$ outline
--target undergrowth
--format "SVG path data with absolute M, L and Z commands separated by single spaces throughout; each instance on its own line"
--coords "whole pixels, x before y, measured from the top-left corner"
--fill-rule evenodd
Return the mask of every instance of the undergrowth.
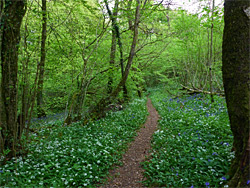
M 229 123 L 228 115 L 224 98 L 215 96 L 215 101 L 212 105 L 208 97 L 200 94 L 186 96 L 179 98 L 170 98 L 163 90 L 153 90 L 150 98 L 161 116 L 159 123 L 159 130 L 153 135 L 152 146 L 152 154 L 147 161 L 143 163 L 146 178 L 145 185 L 151 187 L 222 187 L 228 178 L 226 174 L 229 168 L 231 159 L 235 156 L 231 151 L 233 138 Z
M 102 180 L 106 176 L 108 171 L 114 164 L 118 164 L 121 157 L 127 147 L 127 143 L 131 141 L 136 134 L 136 130 L 145 122 L 147 114 L 146 105 L 146 99 L 136 99 L 127 106 L 124 111 L 111 112 L 103 119 L 91 123 L 82 127 L 81 122 L 75 123 L 70 126 L 62 126 L 62 120 L 54 121 L 40 126 L 38 134 L 31 135 L 32 141 L 29 147 L 29 154 L 25 157 L 14 158 L 5 165 L 0 167 L 0 186 L 13 187 L 93 187 Z

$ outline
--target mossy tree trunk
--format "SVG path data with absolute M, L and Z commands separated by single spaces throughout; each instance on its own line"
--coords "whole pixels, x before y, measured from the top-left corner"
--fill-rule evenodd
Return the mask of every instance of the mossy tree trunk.
M 250 187 L 250 183 L 246 184 L 250 179 L 249 163 L 250 159 L 250 138 L 249 134 L 250 118 L 250 90 L 249 92 L 250 84 L 250 8 L 250 2 L 245 0 L 231 1 L 233 0 L 225 0 L 225 24 L 223 40 L 223 79 L 225 91 L 227 105 L 231 127 L 234 137 L 233 147 L 235 151 L 235 157 L 232 161 L 231 167 L 229 171 L 230 179 L 228 183 L 229 187 Z
M 9 150 L 8 157 L 12 157 L 16 155 L 17 148 L 18 142 L 18 134 L 19 125 L 17 122 L 17 98 L 18 94 L 17 85 L 18 61 L 18 51 L 20 39 L 20 29 L 23 17 L 24 17 L 26 10 L 25 6 L 26 2 L 25 0 L 4 0 L 4 12 L 2 16 L 2 33 L 1 60 L 2 75 L 1 82 L 1 97 L 2 105 L 0 111 L 0 147 L 0 153 L 2 153 Z

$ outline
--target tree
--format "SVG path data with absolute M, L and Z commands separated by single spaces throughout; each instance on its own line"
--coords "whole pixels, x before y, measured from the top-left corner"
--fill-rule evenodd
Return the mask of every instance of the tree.
M 93 118 L 99 118 L 103 116 L 104 114 L 104 110 L 107 106 L 109 104 L 114 100 L 125 85 L 126 82 L 128 78 L 129 74 L 133 61 L 135 53 L 136 46 L 138 38 L 138 31 L 140 19 L 140 10 L 141 4 L 140 0 L 137 0 L 137 4 L 136 8 L 134 25 L 133 36 L 133 41 L 132 41 L 129 55 L 127 63 L 124 74 L 122 78 L 119 83 L 110 95 L 101 99 L 92 109 L 90 109 L 89 113 L 92 119 Z M 88 121 L 86 118 L 86 122 Z
M 2 105 L 0 111 L 0 153 L 4 153 L 5 151 L 9 151 L 9 157 L 12 157 L 16 155 L 18 140 L 18 133 L 19 125 L 17 122 L 17 98 L 18 94 L 17 85 L 18 61 L 18 51 L 20 39 L 20 29 L 22 21 L 26 11 L 26 0 L 20 0 L 19 1 L 13 0 L 5 0 L 2 18 L 3 27 L 2 31 L 1 64 L 2 71 L 1 86 L 1 97 Z
M 224 19 L 225 23 L 223 41 L 223 79 L 225 91 L 227 105 L 231 127 L 234 137 L 233 148 L 235 152 L 235 157 L 232 161 L 230 171 L 229 169 L 230 180 L 228 183 L 229 187 L 243 187 L 250 186 L 247 182 L 250 178 L 249 162 L 250 160 L 250 138 L 249 134 L 250 116 L 250 90 L 249 92 L 250 80 L 249 74 L 250 70 L 250 59 L 249 55 L 250 47 L 250 2 L 242 0 L 237 1 L 225 0 L 225 12 Z
M 104 0 L 110 18 L 112 22 L 112 41 L 111 50 L 110 61 L 111 67 L 115 62 L 114 63 L 115 57 L 116 50 L 115 45 L 113 42 L 116 42 L 116 39 L 114 38 L 117 38 L 117 44 L 118 42 L 120 53 L 120 59 L 121 73 L 122 77 L 124 76 L 124 72 L 123 53 L 123 45 L 122 45 L 120 33 L 118 24 L 117 23 L 118 7 L 119 1 L 117 0 L 115 1 L 115 5 L 113 13 L 111 11 L 108 4 L 107 0 Z M 128 94 L 127 89 L 125 83 L 123 87 L 123 91 L 124 99 L 127 100 L 128 98 Z M 112 93 L 112 88 L 111 91 L 110 93 Z
M 115 1 L 115 7 L 114 5 L 113 15 L 111 12 L 109 8 L 108 2 L 106 0 L 105 3 L 106 7 L 108 11 L 110 19 L 112 20 L 112 37 L 111 44 L 110 61 L 110 67 L 112 68 L 115 64 L 116 48 L 116 33 L 115 29 L 116 25 L 118 10 L 118 1 L 119 0 Z M 110 75 L 108 83 L 108 94 L 112 93 L 112 89 L 113 79 L 112 75 Z
M 210 52 L 209 68 L 209 79 L 210 91 L 211 103 L 215 102 L 214 101 L 213 94 L 212 95 L 213 91 L 213 87 L 212 83 L 213 85 L 212 78 L 213 80 L 212 73 L 212 69 L 213 53 L 213 24 L 214 8 L 214 4 L 215 4 L 214 0 L 212 2 L 212 6 L 211 21 L 212 19 L 211 27 L 211 31 Z
M 45 49 L 47 33 L 47 15 L 46 4 L 46 0 L 42 0 L 42 35 L 41 44 L 41 48 L 40 67 L 38 84 L 37 99 L 37 103 L 38 117 L 42 117 L 47 115 L 46 114 L 43 108 L 43 89 L 44 75 L 44 71 L 46 55 L 46 49 Z

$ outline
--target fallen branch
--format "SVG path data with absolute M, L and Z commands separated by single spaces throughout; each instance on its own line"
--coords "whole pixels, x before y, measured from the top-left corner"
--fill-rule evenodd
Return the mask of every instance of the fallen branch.
M 181 85 L 183 89 L 183 90 L 187 90 L 191 92 L 187 93 L 189 94 L 202 93 L 212 95 L 210 94 L 214 95 L 225 96 L 225 94 L 224 93 L 212 92 L 211 94 L 211 92 L 198 89 L 194 88 L 196 89 L 189 88 L 181 84 Z

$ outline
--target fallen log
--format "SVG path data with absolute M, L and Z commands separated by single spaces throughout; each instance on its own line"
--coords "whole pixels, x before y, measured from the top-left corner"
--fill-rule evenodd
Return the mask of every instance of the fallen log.
M 202 93 L 212 95 L 210 94 L 214 95 L 225 96 L 225 94 L 224 93 L 212 92 L 212 93 L 208 91 L 206 91 L 199 89 L 195 89 L 197 88 L 193 89 L 188 87 L 181 84 L 183 90 L 191 91 L 187 94 L 189 94 Z

